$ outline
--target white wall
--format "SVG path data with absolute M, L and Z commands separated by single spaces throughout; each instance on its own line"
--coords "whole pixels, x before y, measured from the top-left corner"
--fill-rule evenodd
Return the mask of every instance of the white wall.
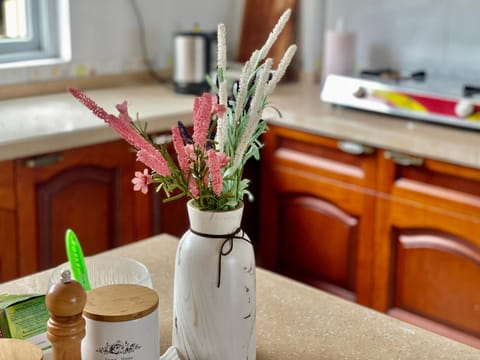
M 296 29 L 297 33 L 297 42 L 299 46 L 295 61 L 299 68 L 308 73 L 312 73 L 319 72 L 322 60 L 323 40 L 323 35 L 326 19 L 326 0 L 301 0 L 298 2 L 297 25 Z
M 480 32 L 478 28 L 478 15 L 480 11 L 480 2 L 475 0 L 345 0 L 328 0 L 327 9 L 327 28 L 333 28 L 336 18 L 340 16 L 344 17 L 346 27 L 357 33 L 357 53 L 356 60 L 358 68 L 379 67 L 390 67 L 410 70 L 425 69 L 431 74 L 460 77 L 468 79 L 474 78 L 480 80 Z
M 72 45 L 72 61 L 68 64 L 5 70 L 0 70 L 0 84 L 22 83 L 47 79 L 52 80 L 69 77 L 77 77 L 137 71 L 144 69 L 139 41 L 139 30 L 130 0 L 70 0 Z M 190 30 L 197 23 L 202 30 L 215 30 L 218 23 L 223 22 L 227 26 L 228 47 L 234 52 L 229 55 L 236 56 L 234 50 L 238 45 L 243 5 L 243 1 L 233 0 L 136 0 L 144 19 L 146 30 L 146 40 L 150 59 L 157 68 L 164 68 L 171 65 L 172 53 L 172 39 L 174 32 Z
M 333 27 L 338 16 L 344 17 L 345 27 L 357 33 L 356 63 L 358 68 L 389 67 L 411 70 L 423 68 L 435 73 L 480 79 L 480 32 L 477 28 L 480 0 L 300 0 L 297 16 L 297 40 L 299 51 L 295 59 L 297 68 L 310 72 L 319 72 L 323 55 L 323 31 Z M 72 62 L 61 66 L 48 66 L 0 71 L 0 84 L 22 83 L 47 79 L 87 76 L 94 74 L 112 74 L 143 70 L 137 23 L 129 0 L 71 0 L 72 52 Z M 235 59 L 240 37 L 241 24 L 243 20 L 243 0 L 137 0 L 145 20 L 148 52 L 156 68 L 164 68 L 172 64 L 172 36 L 175 31 L 190 29 L 197 22 L 203 30 L 214 30 L 219 22 L 224 22 L 227 28 L 227 39 L 230 59 Z

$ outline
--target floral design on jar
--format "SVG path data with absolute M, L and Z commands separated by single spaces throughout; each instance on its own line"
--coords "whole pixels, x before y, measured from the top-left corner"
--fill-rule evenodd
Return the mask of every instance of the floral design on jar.
M 104 354 L 111 354 L 115 355 L 122 354 L 127 354 L 135 352 L 137 350 L 141 349 L 140 345 L 136 343 L 130 343 L 127 341 L 121 342 L 123 341 L 117 340 L 116 342 L 111 344 L 108 342 L 103 346 L 100 347 L 96 349 L 96 353 L 97 352 Z

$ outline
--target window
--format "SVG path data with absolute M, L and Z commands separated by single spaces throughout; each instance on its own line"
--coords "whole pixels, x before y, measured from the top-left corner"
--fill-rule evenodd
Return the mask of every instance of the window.
M 68 5 L 68 0 L 0 0 L 0 68 L 41 64 L 51 64 L 70 60 L 70 39 Z

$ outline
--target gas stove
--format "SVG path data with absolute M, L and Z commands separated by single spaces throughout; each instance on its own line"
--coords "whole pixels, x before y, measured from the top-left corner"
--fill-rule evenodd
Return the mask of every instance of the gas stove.
M 477 130 L 480 130 L 480 96 L 480 87 L 464 83 L 455 79 L 428 77 L 425 71 L 406 73 L 386 69 L 382 70 L 363 71 L 354 76 L 329 75 L 324 82 L 321 94 L 321 99 L 326 102 L 338 105 L 402 117 Z

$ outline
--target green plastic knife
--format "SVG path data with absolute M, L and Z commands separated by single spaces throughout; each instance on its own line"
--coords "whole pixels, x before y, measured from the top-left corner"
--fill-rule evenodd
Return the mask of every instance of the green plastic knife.
M 75 233 L 71 229 L 67 229 L 65 236 L 65 243 L 67 255 L 68 260 L 69 260 L 73 276 L 73 278 L 77 281 L 83 286 L 86 291 L 91 290 L 91 287 L 89 281 L 88 274 L 82 249 L 78 239 Z

